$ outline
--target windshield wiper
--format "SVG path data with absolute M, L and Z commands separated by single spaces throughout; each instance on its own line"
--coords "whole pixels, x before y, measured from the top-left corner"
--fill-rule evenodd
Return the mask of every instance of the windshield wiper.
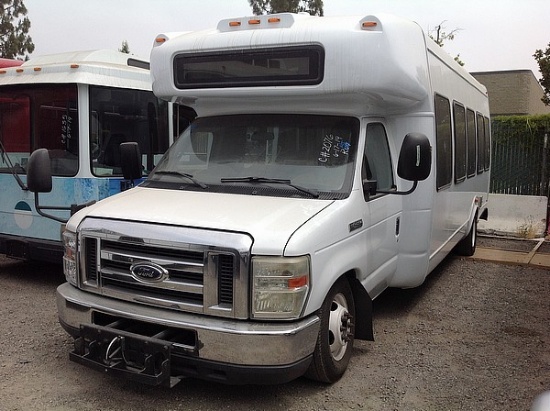
M 319 194 L 316 190 L 310 189 L 293 184 L 292 184 L 291 180 L 285 179 L 276 179 L 261 177 L 255 177 L 252 176 L 248 177 L 222 178 L 221 181 L 222 183 L 241 182 L 256 183 L 279 184 L 290 186 L 296 190 L 309 195 L 314 198 L 318 198 Z
M 154 174 L 165 175 L 170 175 L 177 176 L 185 178 L 189 180 L 195 185 L 199 187 L 205 189 L 209 187 L 205 184 L 197 180 L 193 177 L 193 175 L 176 171 L 170 171 L 158 170 L 160 171 L 155 171 Z
M 16 169 L 12 163 L 10 158 L 2 143 L 1 139 L 0 141 L 0 152 L 3 163 L 4 161 L 8 166 L 8 168 L 11 173 L 19 186 L 23 190 L 27 192 L 28 188 L 19 176 Z M 18 164 L 15 165 L 19 167 L 24 171 L 22 172 L 26 172 L 24 168 Z

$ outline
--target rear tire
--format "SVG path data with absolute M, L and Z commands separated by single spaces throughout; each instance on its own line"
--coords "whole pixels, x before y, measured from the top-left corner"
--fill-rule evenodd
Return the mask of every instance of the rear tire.
M 477 220 L 475 217 L 472 225 L 468 234 L 456 245 L 455 249 L 455 253 L 462 256 L 473 256 L 475 252 L 477 241 Z
M 319 314 L 321 323 L 316 345 L 311 365 L 306 373 L 306 377 L 325 383 L 333 383 L 340 379 L 347 369 L 353 348 L 355 327 L 355 306 L 351 289 L 349 283 L 345 278 L 341 278 L 332 287 L 323 303 Z

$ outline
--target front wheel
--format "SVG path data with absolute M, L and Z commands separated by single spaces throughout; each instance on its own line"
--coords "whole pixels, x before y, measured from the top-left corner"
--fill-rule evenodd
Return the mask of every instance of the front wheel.
M 345 278 L 341 278 L 334 285 L 329 292 L 319 312 L 321 323 L 312 362 L 306 374 L 308 378 L 327 383 L 333 383 L 340 379 L 346 370 L 352 353 L 355 325 L 355 306 L 351 289 L 349 283 Z

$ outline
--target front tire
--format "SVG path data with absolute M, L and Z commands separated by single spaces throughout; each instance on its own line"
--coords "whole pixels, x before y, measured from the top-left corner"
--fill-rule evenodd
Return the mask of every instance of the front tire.
M 347 369 L 351 355 L 354 341 L 355 321 L 355 306 L 351 289 L 349 283 L 345 278 L 341 278 L 333 285 L 321 307 L 320 314 L 321 324 L 311 365 L 306 373 L 306 377 L 322 382 L 333 383 L 340 379 Z

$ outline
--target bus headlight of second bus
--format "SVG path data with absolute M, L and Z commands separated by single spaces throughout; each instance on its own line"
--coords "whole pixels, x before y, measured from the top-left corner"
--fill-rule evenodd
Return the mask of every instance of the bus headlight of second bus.
M 72 232 L 65 230 L 63 233 L 62 238 L 64 250 L 63 263 L 63 269 L 67 282 L 77 287 L 77 266 L 76 262 L 77 250 L 77 243 L 76 234 Z
M 252 266 L 253 283 L 252 292 L 252 317 L 266 319 L 289 319 L 298 318 L 304 307 L 310 286 L 310 260 L 306 255 L 299 257 L 252 257 Z

